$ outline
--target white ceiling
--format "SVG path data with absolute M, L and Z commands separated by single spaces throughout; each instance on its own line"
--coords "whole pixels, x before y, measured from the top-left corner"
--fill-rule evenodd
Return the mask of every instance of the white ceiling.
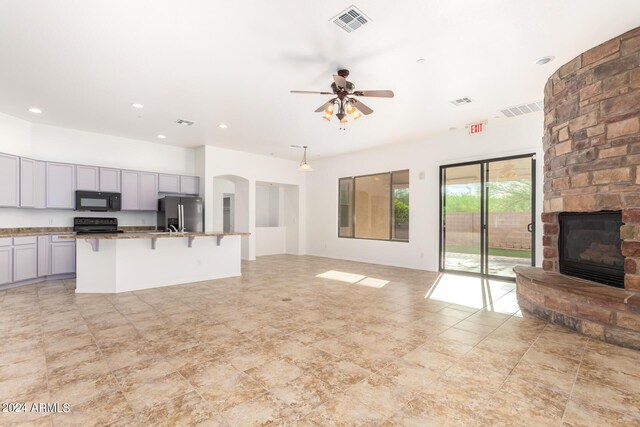
M 0 8 L 0 112 L 37 122 L 157 142 L 156 134 L 168 136 L 162 143 L 191 147 L 205 144 L 296 159 L 300 153 L 287 147 L 291 144 L 310 145 L 310 157 L 333 155 L 378 145 L 418 140 L 451 127 L 494 117 L 500 108 L 542 99 L 545 80 L 560 66 L 581 52 L 640 24 L 639 0 L 590 0 L 482 1 L 404 0 L 400 2 L 356 0 L 339 1 L 157 0 L 2 0 Z M 289 94 L 289 89 L 328 90 L 332 74 L 339 65 L 349 68 L 357 89 L 393 89 L 396 98 L 364 100 L 376 113 L 348 125 L 346 131 L 339 131 L 335 118 L 328 124 L 313 110 L 327 100 L 329 96 Z M 349 35 L 328 20 L 353 3 L 373 21 Z M 449 101 L 466 95 L 474 103 L 456 108 Z M 556 60 L 542 67 L 533 63 L 544 55 L 554 55 Z M 197 122 L 187 129 L 173 123 L 179 117 Z M 45 112 L 41 115 L 28 114 L 27 109 L 36 106 Z M 131 107 L 131 103 L 144 103 L 142 111 Z M 218 123 L 228 123 L 229 129 L 218 129 Z

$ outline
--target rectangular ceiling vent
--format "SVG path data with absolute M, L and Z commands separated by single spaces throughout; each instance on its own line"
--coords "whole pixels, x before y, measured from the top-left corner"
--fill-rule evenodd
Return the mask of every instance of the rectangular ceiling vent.
M 350 33 L 358 29 L 369 22 L 370 20 L 365 14 L 353 5 L 350 6 L 350 7 L 341 12 L 330 20 L 341 28 L 348 33 Z
M 541 111 L 544 109 L 544 105 L 543 101 L 535 101 L 507 108 L 500 110 L 506 117 L 510 118 L 530 113 Z
M 452 104 L 456 106 L 459 106 L 471 103 L 473 101 L 468 97 L 464 97 L 451 101 Z
M 180 125 L 187 126 L 191 126 L 195 123 L 192 121 L 183 119 L 179 119 L 174 122 Z

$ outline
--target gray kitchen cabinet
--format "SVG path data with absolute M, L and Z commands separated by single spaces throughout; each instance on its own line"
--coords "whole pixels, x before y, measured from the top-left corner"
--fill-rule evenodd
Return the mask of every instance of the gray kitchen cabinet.
M 34 177 L 35 181 L 34 186 L 34 208 L 46 208 L 46 162 L 40 161 L 35 161 L 35 173 Z
M 140 177 L 138 172 L 123 170 L 121 174 L 122 193 L 121 195 L 122 203 L 121 210 L 139 210 L 139 192 L 140 194 L 139 185 Z
M 180 193 L 180 181 L 181 177 L 179 175 L 163 174 L 158 174 L 158 191 L 162 193 Z
M 152 173 L 140 172 L 140 210 L 147 210 L 158 211 L 158 174 Z
M 180 176 L 180 193 L 185 194 L 195 195 L 199 195 L 199 177 L 191 176 Z
M 38 236 L 37 245 L 37 276 L 41 277 L 49 275 L 49 253 L 50 249 L 49 236 Z
M 13 280 L 13 248 L 10 246 L 0 247 L 0 285 L 11 283 Z
M 158 174 L 145 172 L 129 171 L 122 170 L 122 210 L 149 210 L 156 211 L 158 204 Z
M 15 282 L 37 278 L 37 244 L 14 246 L 13 251 L 13 281 Z
M 97 167 L 80 165 L 76 165 L 76 190 L 95 191 L 99 191 L 99 168 Z
M 106 192 L 114 192 L 118 193 L 121 192 L 121 172 L 119 169 L 103 168 L 99 168 L 99 191 Z
M 36 201 L 36 161 L 32 159 L 20 158 L 20 207 L 35 207 Z
M 50 246 L 50 274 L 52 275 L 74 273 L 75 271 L 75 242 L 52 242 Z
M 7 207 L 19 207 L 20 187 L 20 157 L 3 154 L 0 154 L 0 183 L 3 183 L 0 186 L 0 206 Z
M 76 181 L 75 177 L 76 169 L 76 165 L 68 164 L 47 162 L 46 167 L 47 182 L 46 191 L 46 206 L 50 208 L 71 209 L 75 209 L 75 191 Z

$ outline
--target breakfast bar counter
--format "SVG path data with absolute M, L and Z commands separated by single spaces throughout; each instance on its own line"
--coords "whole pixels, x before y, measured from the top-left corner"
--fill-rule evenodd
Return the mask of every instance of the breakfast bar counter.
M 116 293 L 237 276 L 241 276 L 241 237 L 250 233 L 196 232 L 175 233 L 146 231 L 141 232 L 82 234 L 61 236 L 60 239 L 74 239 L 79 241 L 76 247 L 76 293 Z

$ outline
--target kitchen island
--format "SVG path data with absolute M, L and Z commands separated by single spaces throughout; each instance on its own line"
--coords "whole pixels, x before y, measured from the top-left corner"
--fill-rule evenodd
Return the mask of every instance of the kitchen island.
M 223 278 L 241 276 L 241 237 L 250 233 L 196 232 L 175 233 L 161 232 L 130 232 L 107 234 L 84 234 L 61 236 L 61 238 L 78 240 L 76 247 L 76 293 L 118 293 Z

